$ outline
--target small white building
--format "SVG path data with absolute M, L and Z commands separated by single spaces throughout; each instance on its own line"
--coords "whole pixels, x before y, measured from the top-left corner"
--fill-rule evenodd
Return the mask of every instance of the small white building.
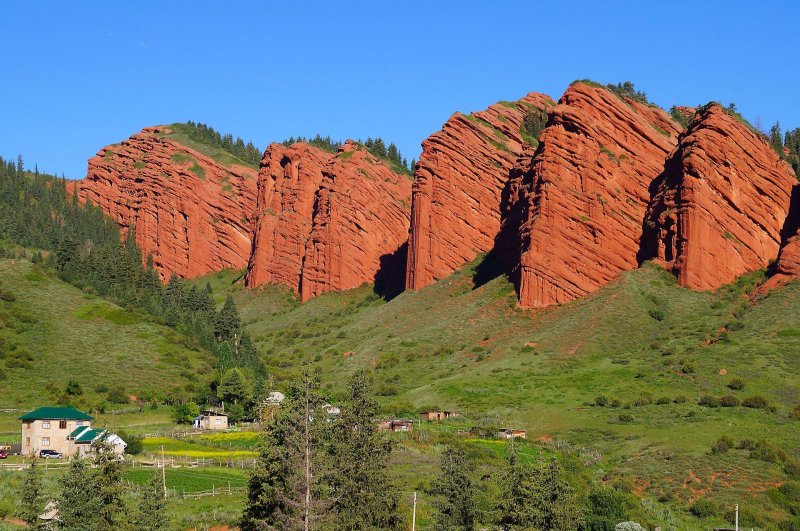
M 193 427 L 197 429 L 224 430 L 228 429 L 229 425 L 228 420 L 228 416 L 224 413 L 223 413 L 208 410 L 203 412 L 193 420 Z

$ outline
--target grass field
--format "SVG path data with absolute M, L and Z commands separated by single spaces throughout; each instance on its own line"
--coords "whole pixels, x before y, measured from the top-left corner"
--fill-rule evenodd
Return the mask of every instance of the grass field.
M 0 279 L 16 298 L 14 302 L 0 302 L 0 336 L 5 338 L 0 366 L 3 376 L 0 380 L 0 408 L 29 408 L 51 402 L 63 392 L 69 379 L 74 379 L 80 384 L 84 394 L 71 398 L 75 405 L 91 411 L 96 404 L 105 401 L 108 389 L 121 386 L 125 393 L 145 397 L 193 387 L 199 375 L 210 374 L 210 359 L 208 355 L 187 346 L 189 342 L 169 328 L 156 324 L 146 315 L 128 312 L 102 299 L 83 292 L 44 273 L 26 260 L 0 260 Z
M 189 493 L 210 491 L 215 489 L 231 487 L 232 489 L 243 488 L 247 486 L 248 476 L 248 471 L 228 468 L 209 467 L 201 468 L 166 468 L 165 473 L 166 487 L 179 493 Z M 134 484 L 145 485 L 156 475 L 160 475 L 161 471 L 157 469 L 140 468 L 127 470 L 123 478 Z

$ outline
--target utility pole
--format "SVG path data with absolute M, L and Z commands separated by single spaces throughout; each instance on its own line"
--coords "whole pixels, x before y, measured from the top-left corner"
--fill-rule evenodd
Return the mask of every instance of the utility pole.
M 161 445 L 161 460 L 162 480 L 164 495 L 165 500 L 167 497 L 167 490 L 165 478 L 165 472 L 164 451 L 164 447 L 165 446 Z
M 735 506 L 735 531 L 739 531 L 739 506 L 737 503 Z
M 417 499 L 417 495 L 416 490 L 413 495 L 413 502 L 412 523 L 412 531 L 415 531 L 416 513 Z

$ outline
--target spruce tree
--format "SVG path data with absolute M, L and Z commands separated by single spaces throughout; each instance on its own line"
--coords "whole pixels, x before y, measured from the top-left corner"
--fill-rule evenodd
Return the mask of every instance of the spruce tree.
M 434 518 L 434 529 L 443 531 L 448 530 L 474 530 L 477 511 L 475 501 L 474 487 L 471 479 L 468 474 L 470 467 L 465 451 L 461 448 L 447 447 L 443 453 L 440 464 L 441 470 L 432 487 L 432 491 L 436 496 L 434 503 L 437 512 Z
M 95 453 L 93 460 L 95 493 L 100 506 L 99 517 L 101 525 L 106 529 L 116 529 L 125 517 L 125 506 L 123 500 L 124 487 L 122 482 L 123 462 L 110 445 L 103 442 L 94 443 Z
M 96 494 L 96 485 L 94 476 L 86 466 L 83 459 L 74 459 L 66 473 L 62 477 L 60 481 L 60 494 L 58 499 L 59 517 L 61 521 L 60 529 L 64 531 L 93 531 L 103 529 L 99 515 L 101 507 L 100 499 Z
M 273 420 L 267 425 L 263 439 L 258 464 L 249 481 L 248 498 L 241 525 L 243 531 L 260 529 L 301 530 L 307 531 L 319 527 L 330 506 L 325 497 L 325 483 L 327 472 L 324 460 L 324 449 L 327 425 L 325 418 L 324 402 L 319 390 L 319 379 L 305 368 L 300 378 L 292 383 L 280 410 Z
M 39 529 L 39 515 L 43 512 L 44 506 L 42 481 L 36 459 L 31 462 L 30 468 L 26 471 L 24 480 L 19 493 L 19 498 L 21 506 L 20 516 L 31 528 Z
M 564 478 L 562 468 L 557 460 L 553 459 L 547 463 L 538 465 L 537 476 L 536 492 L 530 500 L 535 528 L 559 531 L 565 531 L 579 528 L 583 522 L 583 513 L 571 486 Z
M 330 451 L 332 459 L 331 487 L 335 512 L 335 528 L 345 530 L 392 529 L 399 527 L 398 506 L 398 489 L 391 482 L 387 473 L 389 466 L 389 458 L 393 448 L 392 441 L 377 430 L 376 419 L 378 411 L 378 405 L 371 392 L 371 388 L 365 370 L 358 369 L 348 383 L 347 396 L 341 406 L 341 414 L 333 424 Z
M 509 444 L 508 464 L 500 480 L 501 498 L 497 508 L 500 517 L 498 523 L 502 529 L 512 531 L 529 529 L 533 528 L 540 519 L 534 500 L 539 493 L 536 472 L 531 466 L 520 461 L 513 438 Z
M 135 513 L 131 519 L 131 526 L 138 531 L 163 530 L 168 529 L 169 523 L 169 519 L 166 510 L 166 504 L 163 493 L 161 479 L 159 474 L 154 474 L 150 481 L 139 489 L 139 498 Z

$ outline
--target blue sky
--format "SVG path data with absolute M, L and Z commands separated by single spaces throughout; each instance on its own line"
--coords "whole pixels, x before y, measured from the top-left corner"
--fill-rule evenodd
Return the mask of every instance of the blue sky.
M 408 159 L 418 156 L 422 139 L 438 129 L 452 112 L 477 110 L 501 99 L 516 99 L 531 91 L 545 92 L 557 99 L 571 81 L 587 77 L 604 83 L 631 80 L 661 106 L 733 101 L 747 118 L 768 127 L 778 119 L 785 128 L 800 127 L 800 2 L 704 1 L 625 2 L 573 1 L 567 3 L 439 1 L 415 2 L 154 2 L 32 2 L 0 0 L 0 154 L 7 157 L 22 153 L 29 166 L 79 179 L 85 174 L 86 160 L 107 144 L 117 142 L 145 126 L 192 119 L 255 142 L 260 147 L 293 135 L 329 134 L 337 138 L 379 136 L 396 142 Z

